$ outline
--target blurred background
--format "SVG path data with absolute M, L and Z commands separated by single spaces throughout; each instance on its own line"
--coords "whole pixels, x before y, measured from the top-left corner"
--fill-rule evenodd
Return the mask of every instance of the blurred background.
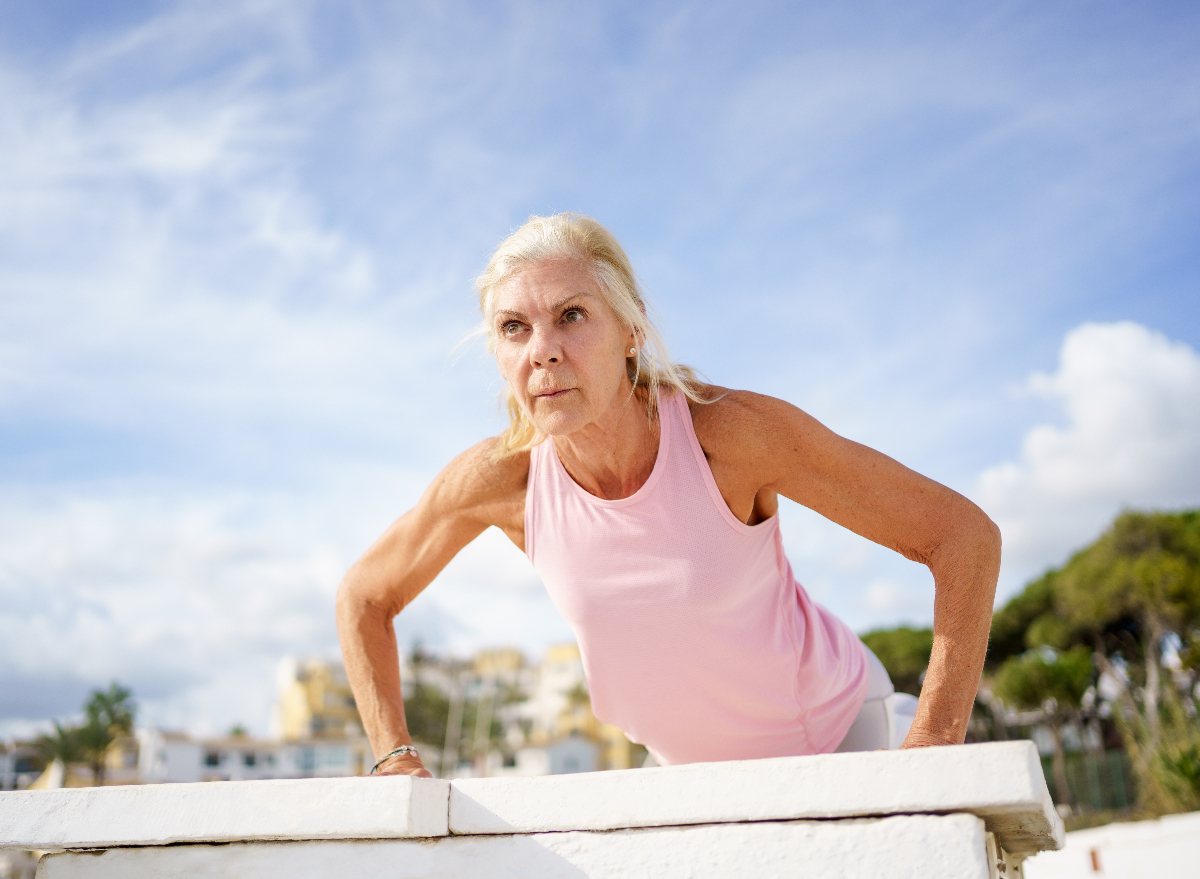
M 1200 502 L 1200 8 L 1168 2 L 818 3 L 280 2 L 42 2 L 0 2 L 0 738 L 33 738 L 118 680 L 136 695 L 138 724 L 204 736 L 277 732 L 287 689 L 338 671 L 332 600 L 341 574 L 456 452 L 501 429 L 498 374 L 476 338 L 472 283 L 494 246 L 528 216 L 572 209 L 603 221 L 625 245 L 657 307 L 673 353 L 719 384 L 773 394 L 976 500 L 1001 526 L 1006 542 L 998 605 L 1099 537 L 1122 509 L 1179 510 Z M 516 652 L 552 666 L 570 636 L 524 556 L 493 531 L 474 543 L 396 622 L 411 662 L 436 653 L 443 677 L 460 656 L 516 676 Z M 782 512 L 788 554 L 809 592 L 860 631 L 932 622 L 929 572 L 787 503 Z M 567 688 L 556 712 L 580 703 Z

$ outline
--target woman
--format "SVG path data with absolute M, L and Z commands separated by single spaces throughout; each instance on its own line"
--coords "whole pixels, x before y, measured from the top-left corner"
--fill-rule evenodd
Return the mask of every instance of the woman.
M 509 429 L 459 455 L 434 481 L 414 508 L 393 524 L 344 577 L 337 600 L 339 634 L 350 681 L 382 774 L 428 775 L 406 732 L 393 619 L 462 548 L 491 525 L 499 528 L 530 557 L 579 642 L 594 712 L 648 747 L 660 763 L 751 758 L 887 747 L 887 673 L 846 626 L 806 596 L 784 556 L 776 513 L 780 494 L 930 568 L 935 580 L 933 652 L 905 748 L 963 742 L 985 653 L 1000 556 L 1000 532 L 969 500 L 866 447 L 838 436 L 795 407 L 771 397 L 708 386 L 666 356 L 660 336 L 648 317 L 629 260 L 611 234 L 592 219 L 566 214 L 531 220 L 500 245 L 477 284 L 488 341 L 506 384 Z

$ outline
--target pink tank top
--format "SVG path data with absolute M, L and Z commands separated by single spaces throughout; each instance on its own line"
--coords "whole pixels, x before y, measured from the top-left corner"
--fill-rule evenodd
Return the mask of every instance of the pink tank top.
M 633 496 L 618 500 L 597 499 L 572 480 L 558 458 L 552 437 L 532 450 L 525 514 L 525 547 L 558 609 L 574 629 L 580 648 L 595 717 L 622 729 L 634 741 L 644 744 L 662 765 L 831 752 L 842 740 L 863 703 L 868 681 L 866 655 L 855 633 L 810 598 L 796 580 L 782 547 L 778 515 L 751 528 L 734 517 L 722 497 L 695 434 L 685 396 L 661 396 L 660 448 L 650 478 Z

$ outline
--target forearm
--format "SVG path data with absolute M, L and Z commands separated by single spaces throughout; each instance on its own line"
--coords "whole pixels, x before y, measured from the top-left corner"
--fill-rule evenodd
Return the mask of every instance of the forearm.
M 928 563 L 935 579 L 934 638 L 932 653 L 922 688 L 916 717 L 903 747 L 962 743 L 965 738 L 985 658 L 1000 560 L 1000 538 L 998 530 L 980 511 L 970 518 L 954 539 L 941 546 Z
M 392 624 L 393 614 L 371 604 L 357 594 L 352 580 L 348 578 L 339 591 L 337 606 L 337 624 L 344 662 L 360 716 L 376 757 L 381 757 L 398 746 L 411 743 L 404 712 L 396 637 Z

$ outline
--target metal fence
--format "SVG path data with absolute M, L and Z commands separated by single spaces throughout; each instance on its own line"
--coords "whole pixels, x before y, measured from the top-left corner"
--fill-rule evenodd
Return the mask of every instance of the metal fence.
M 1056 787 L 1053 774 L 1051 756 L 1042 757 L 1043 771 L 1053 800 L 1059 804 L 1068 802 L 1082 810 L 1097 810 L 1126 809 L 1136 802 L 1136 785 L 1129 757 L 1122 750 L 1069 752 L 1066 756 L 1066 773 L 1070 797 L 1062 797 Z

